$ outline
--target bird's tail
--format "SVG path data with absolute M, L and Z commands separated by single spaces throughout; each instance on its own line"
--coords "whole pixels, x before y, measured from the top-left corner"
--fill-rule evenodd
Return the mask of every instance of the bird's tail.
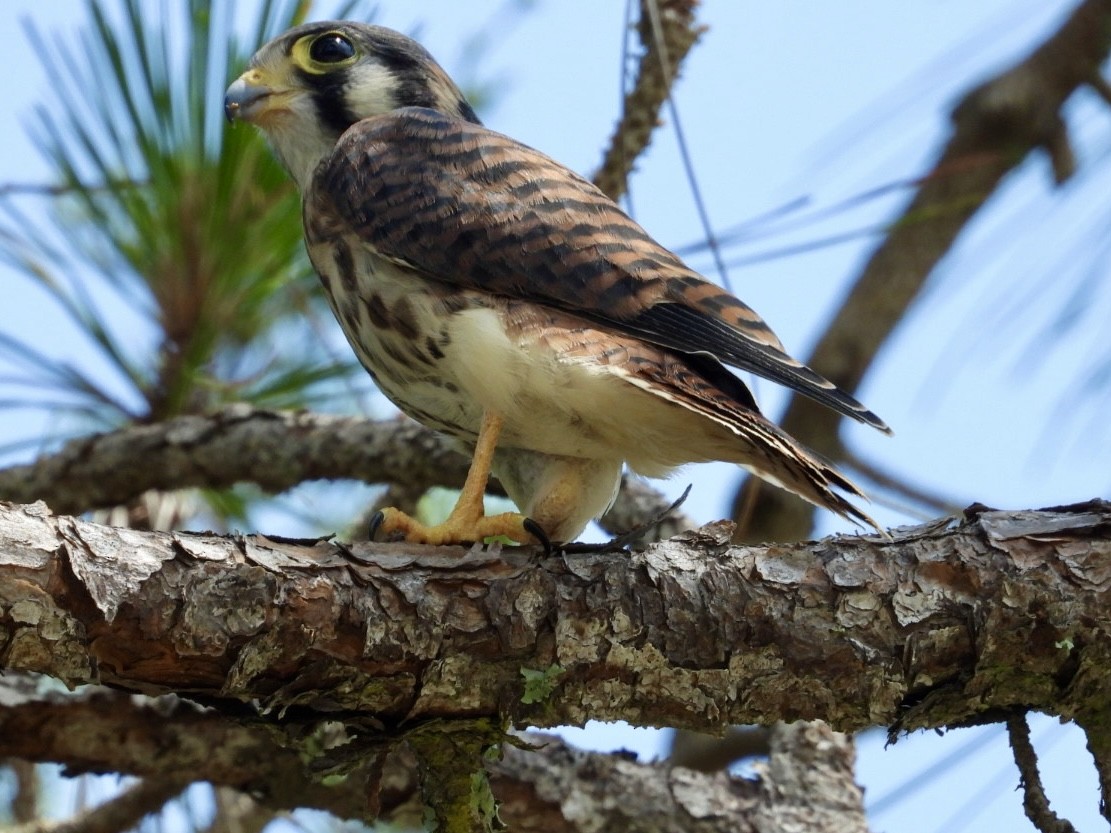
M 744 433 L 751 444 L 744 458 L 733 460 L 759 477 L 796 495 L 821 508 L 827 509 L 855 523 L 866 524 L 882 535 L 884 531 L 876 521 L 844 495 L 867 501 L 868 497 L 859 487 L 837 469 L 833 463 L 818 453 L 806 447 L 773 424 L 761 417 L 758 421 L 750 420 Z

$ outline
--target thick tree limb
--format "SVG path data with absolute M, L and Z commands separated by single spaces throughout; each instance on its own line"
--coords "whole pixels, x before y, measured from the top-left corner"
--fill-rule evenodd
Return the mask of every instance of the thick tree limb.
M 70 773 L 120 772 L 155 781 L 183 776 L 249 792 L 271 808 L 316 807 L 344 817 L 364 817 L 368 806 L 364 786 L 372 767 L 352 770 L 346 779 L 321 784 L 323 772 L 315 771 L 313 764 L 327 757 L 326 728 L 268 727 L 240 708 L 238 720 L 172 696 L 149 699 L 101 689 L 73 696 L 4 697 L 0 713 L 0 746 L 8 755 L 38 762 L 63 762 Z M 315 757 L 303 753 L 315 740 L 318 750 Z M 415 789 L 415 782 L 402 787 L 406 795 Z
M 384 725 L 442 718 L 487 718 L 522 725 L 565 725 L 598 719 L 719 731 L 732 724 L 822 718 L 845 732 L 881 723 L 909 729 L 989 719 L 993 711 L 1022 705 L 1067 717 L 1103 709 L 1111 657 L 1111 505 L 1097 502 L 1045 512 L 984 512 L 956 528 L 942 523 L 896 531 L 890 543 L 873 537 L 843 537 L 785 547 L 729 547 L 727 525 L 711 526 L 635 553 L 541 556 L 531 549 L 426 548 L 397 545 L 361 545 L 352 553 L 323 541 L 309 548 L 252 537 L 141 533 L 50 516 L 41 505 L 0 511 L 0 668 L 45 673 L 72 684 L 94 682 L 146 693 L 176 692 L 239 701 L 257 700 L 269 710 L 301 707 L 372 715 Z
M 527 751 L 507 746 L 503 759 L 491 767 L 494 789 L 503 802 L 501 815 L 514 831 L 545 833 L 556 831 L 619 830 L 634 833 L 672 833 L 679 830 L 695 833 L 799 830 L 850 833 L 867 831 L 860 788 L 853 782 L 851 741 L 818 723 L 799 723 L 772 729 L 771 756 L 758 781 L 733 780 L 723 773 L 705 774 L 679 767 L 643 766 L 618 756 L 601 756 L 578 752 L 558 744 Z M 517 782 L 503 780 L 502 773 L 509 773 Z
M 969 221 L 990 198 L 1006 175 L 1019 166 L 1031 151 L 1042 148 L 1050 155 L 1059 182 L 1071 172 L 1071 152 L 1060 112 L 1067 99 L 1081 86 L 1094 84 L 1111 47 L 1111 0 L 1085 0 L 1050 38 L 1022 62 L 969 92 L 953 111 L 953 132 L 932 171 L 923 178 L 915 197 L 872 257 L 807 362 L 817 371 L 850 392 L 856 390 L 877 353 L 913 303 L 929 275 Z M 733 516 L 739 521 L 738 539 L 751 542 L 796 540 L 808 534 L 814 513 L 810 506 L 748 479 L 735 503 Z M 832 460 L 841 460 L 843 455 L 838 429 L 841 417 L 804 397 L 794 396 L 781 423 L 788 432 Z
M 443 437 L 409 420 L 372 421 L 356 417 L 263 410 L 241 404 L 208 416 L 186 416 L 148 425 L 138 425 L 70 441 L 60 451 L 30 464 L 0 470 L 0 495 L 15 502 L 46 501 L 56 512 L 75 513 L 127 503 L 147 491 L 198 487 L 221 488 L 248 481 L 269 492 L 280 492 L 308 479 L 347 478 L 374 483 L 397 479 L 431 485 L 462 483 L 468 463 Z
M 633 88 L 624 96 L 622 115 L 611 138 L 600 167 L 593 177 L 594 184 L 614 200 L 618 200 L 626 193 L 628 176 L 636 160 L 649 144 L 653 132 L 659 124 L 659 111 L 667 100 L 681 64 L 704 30 L 695 24 L 694 15 L 698 0 L 641 0 L 641 13 L 637 28 L 644 50 L 639 60 Z
M 261 804 L 274 809 L 307 806 L 330 811 L 340 816 L 411 824 L 420 822 L 419 761 L 405 741 L 384 731 L 376 738 L 368 725 L 361 728 L 364 737 L 334 729 L 336 745 L 321 744 L 327 725 L 340 726 L 325 715 L 263 719 L 204 710 L 171 697 L 150 701 L 104 690 L 77 697 L 53 697 L 6 704 L 0 711 L 0 749 L 40 761 L 64 761 L 72 771 L 119 771 L 166 777 L 188 772 L 192 778 L 251 792 Z M 783 820 L 807 820 L 807 830 L 842 833 L 866 830 L 859 788 L 852 782 L 852 747 L 846 738 L 814 724 L 797 724 L 773 729 L 772 756 L 760 781 L 748 781 L 632 761 L 627 758 L 575 751 L 553 737 L 525 735 L 520 745 L 504 744 L 501 756 L 484 763 L 504 820 L 514 831 L 556 833 L 597 830 L 600 819 L 608 822 L 606 829 L 636 831 L 769 831 L 784 829 Z M 800 760 L 798 749 L 820 750 Z M 359 764 L 338 776 L 343 765 Z
M 311 479 L 352 479 L 370 483 L 397 483 L 409 494 L 420 494 L 432 487 L 462 485 L 469 462 L 446 437 L 405 418 L 381 421 L 305 412 L 274 411 L 238 405 L 210 415 L 189 415 L 149 425 L 129 426 L 113 432 L 74 439 L 57 452 L 31 463 L 0 470 L 0 498 L 22 504 L 42 499 L 57 513 L 73 514 L 130 503 L 148 491 L 195 487 L 226 488 L 240 482 L 250 482 L 269 492 L 279 492 Z M 655 517 L 671 502 L 638 480 L 628 480 L 601 525 L 616 535 Z M 680 512 L 671 512 L 658 528 L 664 536 L 696 525 Z

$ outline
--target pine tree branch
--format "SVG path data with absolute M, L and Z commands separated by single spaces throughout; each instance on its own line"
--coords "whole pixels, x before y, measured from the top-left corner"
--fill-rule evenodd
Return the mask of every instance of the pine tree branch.
M 41 784 L 37 768 L 28 762 L 19 759 L 4 762 L 5 768 L 10 768 L 16 783 L 10 809 L 12 820 L 16 825 L 35 821 L 39 816 L 39 792 Z
M 179 779 L 184 772 L 190 780 L 202 780 L 248 792 L 266 806 L 278 811 L 304 807 L 323 809 L 345 818 L 375 817 L 382 807 L 371 804 L 366 787 L 373 784 L 377 798 L 389 802 L 399 802 L 397 789 L 377 782 L 384 759 L 367 750 L 367 762 L 350 764 L 342 777 L 329 778 L 329 715 L 317 716 L 315 721 L 266 722 L 248 708 L 225 702 L 222 709 L 204 708 L 174 696 L 147 698 L 94 687 L 76 695 L 51 694 L 13 697 L 2 682 L 4 696 L 0 708 L 0 746 L 8 755 L 38 762 L 63 762 L 70 774 L 118 772 L 153 780 Z M 415 791 L 415 780 L 399 785 L 402 799 Z
M 1071 823 L 1061 818 L 1051 809 L 1041 781 L 1037 766 L 1037 758 L 1030 739 L 1029 727 L 1024 713 L 1010 715 L 1007 720 L 1007 727 L 1014 758 L 1021 776 L 1020 785 L 1024 794 L 1023 806 L 1026 815 L 1033 825 L 1042 833 L 1077 833 Z
M 227 488 L 239 482 L 250 482 L 269 492 L 280 492 L 312 479 L 351 479 L 371 483 L 399 484 L 407 494 L 419 494 L 432 487 L 461 485 L 469 462 L 446 437 L 405 418 L 381 421 L 306 412 L 271 411 L 239 404 L 212 415 L 192 415 L 147 425 L 128 426 L 116 431 L 74 439 L 57 452 L 29 464 L 0 469 L 0 498 L 21 504 L 43 499 L 57 513 L 73 514 L 130 503 L 149 490 L 170 490 L 194 487 Z M 606 530 L 616 535 L 651 519 L 668 507 L 670 501 L 643 483 L 630 479 L 601 523 Z M 672 512 L 657 527 L 662 536 L 696 526 L 682 512 Z
M 0 470 L 0 495 L 14 502 L 46 501 L 57 513 L 75 513 L 127 503 L 149 490 L 168 490 L 194 487 L 223 488 L 248 481 L 269 492 L 279 492 L 305 481 L 323 478 L 349 478 L 372 483 L 402 481 L 437 485 L 463 483 L 467 462 L 443 437 L 411 421 L 403 419 L 380 421 L 305 412 L 270 411 L 239 404 L 208 416 L 192 415 L 146 425 L 128 426 L 116 431 L 72 440 L 56 453 L 27 464 Z
M 176 771 L 248 791 L 274 809 L 312 805 L 354 818 L 391 817 L 419 803 L 413 732 L 432 738 L 478 726 L 582 724 L 589 718 L 717 731 L 733 723 L 819 718 L 849 731 L 881 723 L 896 731 L 1004 719 L 1017 706 L 1090 721 L 1104 713 L 1111 655 L 1111 503 L 1097 502 L 1034 512 L 972 511 L 960 527 L 943 522 L 895 531 L 891 541 L 847 536 L 788 547 L 731 547 L 728 524 L 712 526 L 636 552 L 544 557 L 534 550 L 427 548 L 398 545 L 339 546 L 114 529 L 50 514 L 41 506 L 0 508 L 0 669 L 6 686 L 31 670 L 71 683 L 101 682 L 132 692 L 178 691 L 208 704 L 204 711 L 172 697 L 147 705 L 108 691 L 75 698 L 44 697 L 18 684 L 0 698 L 0 756 L 62 761 L 76 771 L 117 770 L 149 778 Z M 743 824 L 725 811 L 739 800 L 724 780 L 691 804 L 739 829 L 770 830 L 787 818 L 822 820 L 853 809 L 856 800 L 841 782 L 842 808 L 786 805 L 774 823 L 742 800 Z M 801 738 L 773 760 L 761 787 L 772 798 L 811 793 L 806 779 L 829 745 Z M 580 804 L 534 786 L 508 785 L 492 764 L 487 774 L 508 805 L 530 794 L 544 798 L 544 813 Z M 647 794 L 658 775 L 643 773 L 629 794 Z M 583 773 L 612 772 L 613 758 L 586 763 Z M 1107 771 L 1103 745 L 1092 740 L 1098 763 Z M 553 777 L 576 779 L 566 767 Z
M 1050 156 L 1058 183 L 1072 173 L 1072 154 L 1060 112 L 1071 95 L 1081 86 L 1094 85 L 1111 47 L 1111 0 L 1084 0 L 1055 33 L 1023 61 L 970 91 L 952 112 L 952 134 L 934 167 L 923 179 L 912 201 L 872 257 L 806 363 L 847 391 L 855 392 L 876 355 L 914 302 L 930 274 L 972 218 L 996 191 L 1003 179 L 1037 149 L 1044 149 Z M 796 540 L 807 535 L 814 515 L 811 507 L 749 478 L 735 501 L 733 517 L 739 521 L 738 539 L 751 542 Z M 842 417 L 804 397 L 794 396 L 782 421 L 783 428 L 801 441 L 834 461 L 844 458 L 838 431 Z
M 773 727 L 770 758 L 757 781 L 734 779 L 722 772 L 707 774 L 679 767 L 638 764 L 619 755 L 603 756 L 576 751 L 547 738 L 547 745 L 525 750 L 507 746 L 502 760 L 490 767 L 495 792 L 502 801 L 501 817 L 519 833 L 577 833 L 589 830 L 619 830 L 631 833 L 670 833 L 680 830 L 694 833 L 805 830 L 815 833 L 863 833 L 868 829 L 862 808 L 862 794 L 852 777 L 853 750 L 851 740 L 818 723 L 800 723 Z
M 141 775 L 151 780 L 179 778 L 184 771 L 193 779 L 250 792 L 258 806 L 257 815 L 303 806 L 326 810 L 341 817 L 417 826 L 423 813 L 419 793 L 419 761 L 403 730 L 376 732 L 366 724 L 347 733 L 337 728 L 345 715 L 262 716 L 211 707 L 202 709 L 173 697 L 152 701 L 104 689 L 79 695 L 29 698 L 0 707 L 0 749 L 38 761 L 64 761 L 71 772 L 121 771 Z M 781 830 L 785 820 L 806 821 L 806 830 L 851 833 L 866 830 L 860 791 L 853 781 L 851 740 L 819 725 L 803 723 L 772 729 L 771 758 L 760 780 L 733 779 L 721 773 L 709 775 L 659 764 L 643 765 L 620 755 L 611 756 L 573 750 L 554 737 L 527 734 L 503 746 L 501 754 L 483 765 L 500 805 L 499 816 L 515 831 L 575 832 L 598 829 L 599 820 L 629 833 L 683 830 L 698 833 Z M 324 740 L 331 730 L 333 746 Z
M 1100 800 L 1099 809 L 1104 818 L 1111 824 L 1111 722 L 1106 703 L 1102 707 L 1077 715 L 1077 723 L 1084 731 L 1087 737 L 1088 748 L 1094 759 L 1100 785 Z
M 632 88 L 624 97 L 621 117 L 611 138 L 600 167 L 593 177 L 594 184 L 615 201 L 620 199 L 627 191 L 627 180 L 636 160 L 647 147 L 659 122 L 659 112 L 669 96 L 682 62 L 698 40 L 705 28 L 695 25 L 694 14 L 698 0 L 641 0 L 641 14 L 637 29 L 644 50 L 639 60 Z
M 187 784 L 179 777 L 145 780 L 132 786 L 108 800 L 72 818 L 61 821 L 41 819 L 7 828 L 5 833 L 120 833 L 136 826 L 146 816 L 160 811 L 165 804 L 179 794 Z
M 1094 714 L 1103 707 L 1111 655 L 1111 504 L 1098 502 L 1043 512 L 982 512 L 956 528 L 945 522 L 895 531 L 891 542 L 872 537 L 842 537 L 784 547 L 730 547 L 728 524 L 715 525 L 649 547 L 643 552 L 543 556 L 531 549 L 359 545 L 352 551 L 324 541 L 306 547 L 264 538 L 135 532 L 49 515 L 41 505 L 0 510 L 0 668 L 48 674 L 70 684 L 97 682 L 146 693 L 174 691 L 264 705 L 267 709 L 306 708 L 369 714 L 385 724 L 447 718 L 485 718 L 517 725 L 579 725 L 593 718 L 716 732 L 734 724 L 822 718 L 844 732 L 880 724 L 910 729 L 988 719 L 992 711 L 1021 705 L 1059 715 Z

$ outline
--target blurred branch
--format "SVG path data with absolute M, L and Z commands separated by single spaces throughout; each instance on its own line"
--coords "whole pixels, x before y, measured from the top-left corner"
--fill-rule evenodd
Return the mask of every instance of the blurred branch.
M 273 809 L 293 809 L 300 806 L 325 809 L 344 817 L 359 817 L 367 802 L 358 768 L 350 771 L 350 781 L 338 781 L 325 786 L 312 777 L 307 759 L 297 754 L 295 726 L 283 737 L 277 726 L 253 725 L 242 715 L 236 720 L 234 704 L 226 703 L 223 714 L 171 696 L 149 699 L 105 689 L 91 689 L 77 695 L 6 696 L 0 709 L 0 748 L 7 754 L 39 762 L 63 762 L 70 773 L 117 772 L 138 776 L 155 785 L 176 781 L 181 790 L 180 773 L 188 773 L 189 778 L 248 791 Z M 158 786 L 147 787 L 157 797 Z
M 264 805 L 245 793 L 233 788 L 214 785 L 214 798 L 216 809 L 212 822 L 198 833 L 259 833 L 279 815 L 276 811 Z
M 11 804 L 12 821 L 17 824 L 27 823 L 39 818 L 39 791 L 41 783 L 37 769 L 34 764 L 20 759 L 14 759 L 5 762 L 5 766 L 10 768 L 16 780 L 14 795 Z
M 222 488 L 249 481 L 270 492 L 280 492 L 308 479 L 347 478 L 374 483 L 401 480 L 432 485 L 462 483 L 468 461 L 453 450 L 445 438 L 407 419 L 377 422 L 360 418 L 264 410 L 243 405 L 230 407 L 211 416 L 182 416 L 160 423 L 133 426 L 68 442 L 58 453 L 0 471 L 0 497 L 17 502 L 46 501 L 56 512 L 71 513 L 127 503 L 149 489 L 165 490 L 195 487 Z
M 771 729 L 764 726 L 735 726 L 729 728 L 722 737 L 687 731 L 678 731 L 674 734 L 667 759 L 671 766 L 680 766 L 706 772 L 722 771 L 733 763 L 745 758 L 768 756 L 770 749 Z
M 808 364 L 847 391 L 855 391 L 879 350 L 912 304 L 935 265 L 942 259 L 964 227 L 996 190 L 1002 180 L 1039 147 L 1049 153 L 1058 183 L 1073 173 L 1072 153 L 1060 111 L 1067 99 L 1081 86 L 1100 88 L 1100 70 L 1111 46 L 1111 0 L 1084 0 L 1055 33 L 1023 61 L 970 91 L 952 111 L 953 130 L 934 168 L 922 180 L 913 200 L 869 261 L 850 294 L 816 346 Z M 813 511 L 809 505 L 789 499 L 749 478 L 734 503 L 734 516 L 738 522 L 738 541 L 785 541 L 805 537 L 811 529 Z M 793 397 L 781 424 L 790 434 L 834 461 L 844 459 L 844 449 L 838 434 L 841 417 L 804 397 Z
M 951 498 L 907 482 L 905 479 L 863 458 L 851 449 L 845 448 L 843 459 L 846 466 L 887 492 L 903 498 L 924 509 L 938 515 L 956 515 L 967 501 L 959 502 Z
M 31 735 L 0 735 L 0 748 L 21 747 L 37 761 L 63 761 L 70 771 L 116 771 L 166 777 L 182 771 L 220 787 L 252 790 L 259 818 L 296 805 L 326 810 L 342 818 L 389 821 L 400 826 L 420 827 L 420 761 L 407 738 L 427 728 L 376 731 L 347 715 L 349 734 L 339 721 L 322 714 L 298 718 L 235 716 L 231 702 L 202 710 L 173 697 L 151 701 L 105 690 L 88 695 L 15 703 L 0 708 L 0 723 L 13 730 L 38 730 L 47 718 L 52 726 L 36 745 Z M 724 774 L 709 775 L 659 764 L 640 764 L 623 756 L 576 751 L 554 737 L 531 734 L 519 735 L 503 746 L 501 755 L 484 763 L 503 820 L 515 831 L 557 833 L 597 830 L 599 818 L 608 820 L 607 829 L 648 833 L 664 829 L 708 833 L 778 829 L 768 821 L 809 813 L 808 831 L 847 833 L 866 830 L 859 791 L 852 782 L 851 746 L 843 736 L 805 723 L 773 730 L 771 765 L 760 780 L 733 779 Z M 823 754 L 795 772 L 786 756 L 806 736 L 822 741 Z M 313 744 L 329 731 L 341 742 L 329 749 Z
M 88 183 L 64 183 L 58 184 L 36 183 L 0 183 L 0 198 L 11 196 L 26 195 L 54 197 L 72 194 L 79 191 L 83 193 L 94 193 L 98 191 L 114 191 L 123 188 L 134 188 L 149 184 L 143 181 L 132 179 L 110 180 L 100 185 Z
M 619 755 L 605 756 L 573 750 L 554 738 L 530 736 L 533 748 L 505 747 L 503 759 L 489 767 L 492 785 L 502 803 L 500 814 L 512 830 L 522 833 L 555 833 L 603 830 L 654 833 L 661 830 L 706 833 L 719 830 L 741 833 L 803 829 L 817 833 L 865 833 L 868 829 L 862 808 L 862 794 L 852 778 L 852 741 L 821 724 L 801 722 L 773 727 L 769 762 L 757 780 L 734 779 L 721 772 L 709 774 L 663 764 L 643 765 Z M 804 745 L 821 751 L 803 758 L 797 753 Z
M 165 803 L 180 793 L 187 784 L 180 776 L 170 778 L 168 773 L 164 778 L 143 780 L 101 804 L 70 819 L 59 821 L 43 819 L 7 828 L 5 833 L 120 833 L 134 827 L 146 816 L 161 810 Z
M 625 94 L 621 117 L 593 181 L 603 192 L 616 201 L 625 194 L 628 176 L 636 160 L 649 144 L 652 133 L 659 124 L 659 113 L 678 75 L 680 65 L 705 29 L 695 25 L 694 12 L 698 0 L 641 0 L 641 13 L 637 29 L 644 50 L 638 63 L 633 89 Z
M 1111 106 L 1111 83 L 1101 75 L 1097 74 L 1089 80 L 1089 82 L 1094 92 L 1109 106 Z
M 1036 755 L 1030 739 L 1030 735 L 1025 713 L 1010 715 L 1007 720 L 1007 727 L 1014 758 L 1020 773 L 1020 786 L 1024 796 L 1023 805 L 1025 813 L 1032 824 L 1042 833 L 1076 833 L 1074 826 L 1066 820 L 1062 819 L 1051 809 L 1039 775 Z
M 1089 712 L 1076 715 L 1077 723 L 1084 731 L 1088 740 L 1088 748 L 1094 760 L 1099 778 L 1101 799 L 1099 806 L 1100 812 L 1107 821 L 1111 823 L 1111 731 L 1106 704 Z
M 615 535 L 620 535 L 647 522 L 654 522 L 652 527 L 639 536 L 638 541 L 642 543 L 663 540 L 698 527 L 698 522 L 673 505 L 671 500 L 636 476 L 627 472 L 623 477 L 618 495 L 613 505 L 597 523 L 606 531 Z
M 265 410 L 239 404 L 209 416 L 182 416 L 159 423 L 134 426 L 70 441 L 58 452 L 31 463 L 0 470 L 0 499 L 21 503 L 44 500 L 55 512 L 73 514 L 103 507 L 126 505 L 150 490 L 166 491 L 193 487 L 226 488 L 240 482 L 251 482 L 270 492 L 280 492 L 306 480 L 347 478 L 370 483 L 398 484 L 409 495 L 419 495 L 435 485 L 458 486 L 464 481 L 468 462 L 446 437 L 407 419 L 372 421 L 364 418 Z M 667 499 L 641 482 L 627 478 L 618 499 L 601 523 L 616 535 L 656 516 L 671 503 Z M 672 513 L 658 531 L 666 537 L 696 524 L 680 513 Z

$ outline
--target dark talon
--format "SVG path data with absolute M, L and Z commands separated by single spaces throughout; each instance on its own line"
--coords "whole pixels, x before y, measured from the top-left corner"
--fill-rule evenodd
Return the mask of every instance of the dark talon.
M 377 511 L 371 519 L 369 525 L 369 541 L 375 541 L 377 532 L 385 520 L 385 515 L 383 511 Z
M 526 531 L 536 538 L 543 548 L 546 556 L 550 556 L 553 551 L 553 546 L 548 536 L 539 525 L 539 524 L 530 518 L 525 518 L 522 525 Z

